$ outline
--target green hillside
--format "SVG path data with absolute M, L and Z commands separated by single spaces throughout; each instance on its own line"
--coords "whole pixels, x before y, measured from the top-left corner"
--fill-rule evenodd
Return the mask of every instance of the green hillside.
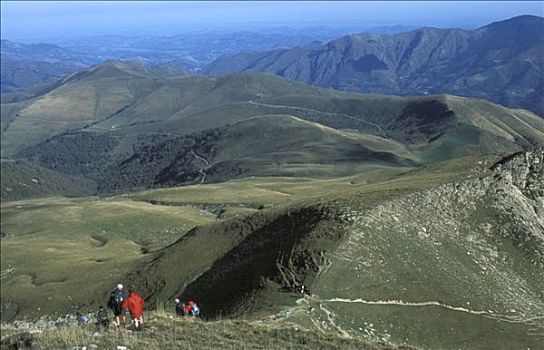
M 42 313 L 53 314 L 67 312 L 76 304 L 83 308 L 101 303 L 111 285 L 115 284 L 141 260 L 146 260 L 151 256 L 147 253 L 159 250 L 173 243 L 197 225 L 203 225 L 218 220 L 231 222 L 266 207 L 306 200 L 310 192 L 314 196 L 324 196 L 392 176 L 398 172 L 377 171 L 367 175 L 331 180 L 318 180 L 299 178 L 254 178 L 213 185 L 199 185 L 142 192 L 133 195 L 104 198 L 89 197 L 70 199 L 55 197 L 17 201 L 3 201 L 1 209 L 2 253 L 2 319 L 33 317 Z M 201 254 L 202 250 L 198 249 L 194 252 Z
M 244 232 L 255 225 L 245 217 L 254 214 L 270 220 L 291 206 L 295 208 L 325 198 L 347 195 L 363 187 L 378 184 L 402 172 L 396 168 L 382 168 L 354 176 L 324 180 L 304 178 L 249 178 L 218 184 L 187 186 L 148 191 L 114 197 L 87 197 L 70 199 L 54 197 L 16 201 L 2 201 L 1 211 L 2 251 L 2 318 L 35 317 L 39 306 L 42 313 L 52 314 L 65 312 L 75 305 L 94 305 L 105 297 L 105 293 L 139 263 L 145 264 L 152 256 L 148 252 L 157 251 L 170 245 L 189 232 L 196 225 L 202 227 L 197 230 L 212 234 L 214 244 L 210 246 L 207 235 L 191 235 L 199 241 L 188 250 L 200 257 L 192 263 L 205 266 L 204 255 L 208 263 L 221 256 L 241 239 L 238 229 L 245 226 Z M 399 181 L 403 188 L 426 187 L 432 183 L 448 181 L 457 176 L 465 176 L 467 160 L 436 170 L 419 180 Z M 192 275 L 183 273 L 184 269 L 195 270 L 188 257 L 176 256 L 181 259 L 172 272 L 182 283 Z M 78 288 L 87 281 L 96 281 L 86 289 Z M 170 294 L 176 294 L 176 284 L 172 284 Z M 90 265 L 97 274 L 87 274 Z M 218 226 L 204 225 L 218 220 Z M 58 296 L 47 301 L 47 295 Z M 225 245 L 218 239 L 224 235 Z M 65 268 L 67 263 L 72 267 L 68 272 Z M 71 249 L 65 249 L 67 241 Z M 37 250 L 48 254 L 36 254 Z M 225 224 L 232 229 L 224 230 Z
M 2 200 L 13 200 L 32 197 L 41 197 L 49 195 L 80 196 L 91 194 L 96 191 L 96 185 L 93 181 L 71 176 L 45 168 L 27 161 L 19 160 L 15 161 L 1 160 L 0 177 L 1 181 L 0 192 Z
M 350 175 L 380 167 L 414 167 L 457 157 L 519 151 L 544 142 L 544 120 L 529 111 L 509 109 L 481 100 L 445 95 L 418 97 L 401 97 L 344 93 L 312 87 L 266 74 L 248 73 L 218 78 L 201 77 L 167 78 L 145 67 L 126 63 L 109 62 L 68 76 L 59 86 L 32 99 L 2 105 L 2 153 L 9 159 L 24 159 L 50 169 L 97 182 L 99 194 L 204 182 L 218 182 L 246 176 L 280 176 L 333 177 Z
M 528 146 L 524 139 L 530 138 L 530 144 L 542 140 L 542 119 L 529 112 L 508 110 L 483 101 L 466 98 L 438 96 L 408 98 L 341 93 L 312 87 L 265 74 L 250 73 L 219 78 L 194 77 L 165 79 L 156 75 L 151 78 L 115 63 L 106 64 L 73 74 L 58 87 L 21 105 L 8 104 L 1 106 L 7 111 L 2 136 L 3 154 L 7 156 L 70 130 L 81 130 L 111 133 L 115 135 L 150 133 L 171 133 L 182 135 L 223 126 L 255 116 L 277 114 L 285 114 L 339 129 L 351 129 L 421 146 L 441 138 L 443 133 L 450 134 L 459 122 L 480 133 L 488 134 L 493 138 L 498 137 L 505 147 L 516 148 Z M 487 125 L 477 122 L 477 118 L 495 118 L 495 114 L 515 120 L 520 119 L 530 127 L 521 129 L 511 122 L 506 126 L 488 130 Z M 417 117 L 408 125 L 405 121 L 411 114 Z M 521 140 L 513 139 L 512 133 L 522 136 Z
M 231 314 L 237 317 L 266 314 L 282 304 L 292 305 L 292 312 L 302 324 L 351 336 L 435 348 L 455 348 L 465 346 L 511 348 L 526 347 L 533 348 L 542 342 L 541 319 L 544 306 L 542 222 L 538 213 L 542 212 L 544 150 L 539 149 L 491 167 L 491 171 L 470 179 L 433 187 L 424 191 L 401 195 L 405 190 L 412 191 L 420 179 L 431 187 L 432 174 L 446 169 L 415 173 L 358 189 L 354 194 L 323 202 L 256 214 L 239 222 L 196 230 L 165 250 L 159 258 L 129 277 L 154 300 L 164 300 L 180 293 L 182 298 L 200 299 L 210 317 Z M 209 240 L 214 240 L 214 249 L 198 255 L 199 264 L 185 267 L 174 274 L 169 267 L 196 260 L 195 249 Z M 292 292 L 303 284 L 313 293 L 305 298 Z
M 2 104 L 2 224 L 2 320 L 62 315 L 78 310 L 91 310 L 103 303 L 112 287 L 120 282 L 138 287 L 152 309 L 177 296 L 199 300 L 207 320 L 224 317 L 254 320 L 289 311 L 289 324 L 316 332 L 335 332 L 343 337 L 430 348 L 494 347 L 533 348 L 542 340 L 539 325 L 544 308 L 542 221 L 543 151 L 544 121 L 529 111 L 508 109 L 483 100 L 447 95 L 403 97 L 343 93 L 312 87 L 265 74 L 253 73 L 216 78 L 202 77 L 166 78 L 138 66 L 109 62 L 72 75 L 33 98 Z M 297 290 L 304 284 L 312 293 L 303 297 Z

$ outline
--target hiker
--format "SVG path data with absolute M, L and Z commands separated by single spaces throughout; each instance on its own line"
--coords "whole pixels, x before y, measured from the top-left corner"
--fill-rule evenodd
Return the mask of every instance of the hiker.
M 309 288 L 307 288 L 303 283 L 300 288 L 300 292 L 302 295 L 306 295 L 311 296 L 312 294 Z
M 185 316 L 185 304 L 182 302 L 181 302 L 179 298 L 176 298 L 175 301 L 175 311 L 178 316 L 183 317 Z
M 126 292 L 122 290 L 124 289 L 122 284 L 118 284 L 115 290 L 111 292 L 110 298 L 108 302 L 108 307 L 113 310 L 114 315 L 114 319 L 113 324 L 117 326 L 121 326 L 120 317 L 122 315 L 123 324 L 127 323 L 126 322 L 126 318 L 124 314 L 122 305 L 124 301 L 128 296 Z
M 184 310 L 186 315 L 188 315 L 194 318 L 194 317 L 198 317 L 200 314 L 200 309 L 196 303 L 192 301 L 188 301 L 186 305 Z
M 79 312 L 77 312 L 76 315 L 76 317 L 78 325 L 83 325 L 89 323 L 90 319 L 88 315 L 84 315 Z
M 96 331 L 99 332 L 102 327 L 106 333 L 107 330 L 108 332 L 109 326 L 109 319 L 107 310 L 105 309 L 101 306 L 99 306 L 96 317 L 97 320 L 96 325 Z
M 128 309 L 129 312 L 134 322 L 135 329 L 139 329 L 139 326 L 143 324 L 144 299 L 139 295 L 130 287 L 128 297 L 123 301 L 122 306 L 123 309 Z

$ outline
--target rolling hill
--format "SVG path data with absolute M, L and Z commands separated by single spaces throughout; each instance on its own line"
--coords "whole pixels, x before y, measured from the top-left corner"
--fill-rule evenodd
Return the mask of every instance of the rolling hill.
M 246 71 L 268 72 L 290 79 L 320 86 L 359 92 L 404 95 L 449 94 L 478 97 L 510 107 L 525 108 L 544 116 L 543 92 L 544 80 L 542 69 L 544 62 L 540 54 L 544 49 L 544 40 L 541 34 L 544 30 L 544 18 L 532 16 L 519 16 L 505 21 L 493 23 L 475 30 L 423 28 L 408 32 L 392 35 L 361 34 L 345 36 L 316 48 L 281 49 L 264 52 L 242 53 L 217 59 L 206 67 L 202 72 L 214 76 Z
M 219 78 L 199 77 L 165 78 L 159 71 L 131 63 L 111 61 L 73 74 L 35 98 L 2 104 L 2 157 L 30 160 L 41 166 L 97 182 L 101 192 L 141 189 L 207 181 L 216 182 L 244 176 L 294 176 L 329 177 L 349 175 L 379 166 L 394 167 L 412 167 L 467 155 L 518 151 L 544 142 L 544 121 L 532 112 L 513 110 L 481 100 L 447 95 L 416 97 L 402 97 L 345 93 L 313 87 L 263 73 L 246 73 Z
M 169 186 L 187 183 L 219 182 L 238 177 L 255 176 L 294 176 L 331 177 L 347 175 L 378 167 L 412 167 L 419 163 L 410 158 L 410 153 L 399 143 L 367 135 L 340 131 L 291 116 L 279 115 L 253 117 L 228 126 L 183 136 L 161 135 L 145 135 L 117 137 L 106 134 L 83 132 L 59 136 L 20 153 L 20 156 L 62 172 L 76 176 L 84 176 L 97 182 L 101 192 L 121 191 Z
M 13 200 L 31 197 L 41 197 L 50 195 L 81 196 L 92 194 L 96 191 L 96 184 L 92 181 L 84 178 L 71 176 L 37 165 L 34 163 L 22 160 L 10 161 L 6 160 L 2 160 L 0 171 L 1 184 L 0 189 L 0 195 L 3 200 Z

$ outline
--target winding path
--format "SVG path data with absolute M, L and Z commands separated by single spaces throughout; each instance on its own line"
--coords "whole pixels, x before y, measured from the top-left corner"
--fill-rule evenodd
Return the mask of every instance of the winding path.
M 336 116 L 344 118 L 353 120 L 360 123 L 364 123 L 370 125 L 378 130 L 386 139 L 388 136 L 384 129 L 379 125 L 366 120 L 349 115 L 340 113 L 326 112 L 313 109 L 305 107 L 294 106 L 280 105 L 268 104 L 257 102 L 251 100 L 247 102 L 250 104 L 271 108 L 279 108 L 286 109 L 299 110 L 308 112 L 321 114 L 331 116 Z
M 209 161 L 205 158 L 199 155 L 193 150 L 191 150 L 191 152 L 195 158 L 201 161 L 206 165 L 198 170 L 202 177 L 200 183 L 201 184 L 203 184 L 205 181 L 207 175 L 204 171 L 209 165 Z
M 416 307 L 435 306 L 445 308 L 450 310 L 463 312 L 475 315 L 483 316 L 507 322 L 518 323 L 531 323 L 535 321 L 544 319 L 544 317 L 537 317 L 527 318 L 523 317 L 497 314 L 490 310 L 486 311 L 480 310 L 472 310 L 464 307 L 447 305 L 436 301 L 414 302 L 408 302 L 400 300 L 377 300 L 373 301 L 369 300 L 357 299 L 335 298 L 329 299 L 320 299 L 313 296 L 311 300 L 321 303 L 332 303 L 336 302 L 341 303 L 357 303 L 369 305 L 392 305 Z

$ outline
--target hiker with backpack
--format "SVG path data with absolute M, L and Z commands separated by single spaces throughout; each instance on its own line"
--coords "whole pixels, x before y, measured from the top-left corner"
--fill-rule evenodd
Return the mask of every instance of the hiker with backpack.
M 128 310 L 134 323 L 135 329 L 139 330 L 139 328 L 143 323 L 144 299 L 139 295 L 130 287 L 128 297 L 124 300 L 122 304 L 122 308 Z
M 175 311 L 178 316 L 183 317 L 185 316 L 185 307 L 186 305 L 182 302 L 181 302 L 179 298 L 176 298 L 175 301 Z
M 186 305 L 184 310 L 186 315 L 188 315 L 192 317 L 193 318 L 200 316 L 200 309 L 197 304 L 193 301 L 188 301 Z
M 118 284 L 115 290 L 111 292 L 109 301 L 108 302 L 108 307 L 113 311 L 114 315 L 114 319 L 113 324 L 117 326 L 121 325 L 120 318 L 122 315 L 123 324 L 126 323 L 126 318 L 123 312 L 124 310 L 122 306 L 123 302 L 129 296 L 123 289 L 123 284 Z
M 101 306 L 99 306 L 96 317 L 97 320 L 96 325 L 96 331 L 99 332 L 102 327 L 106 333 L 107 330 L 108 332 L 109 326 L 109 320 L 108 311 Z

